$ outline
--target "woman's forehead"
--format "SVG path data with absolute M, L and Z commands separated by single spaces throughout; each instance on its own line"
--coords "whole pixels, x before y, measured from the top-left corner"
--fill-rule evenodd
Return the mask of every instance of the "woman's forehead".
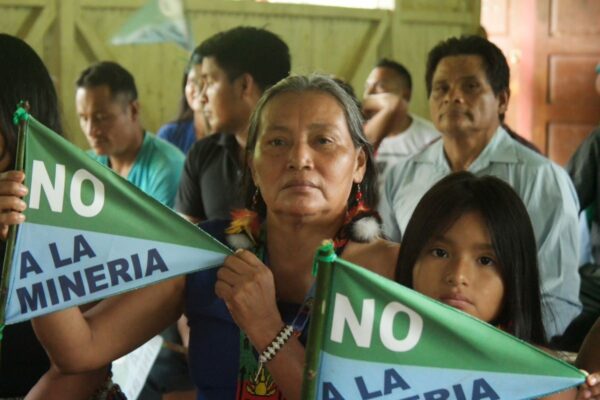
M 312 90 L 306 91 L 293 91 L 281 93 L 274 96 L 265 106 L 261 114 L 261 122 L 266 123 L 276 120 L 285 120 L 288 115 L 295 114 L 301 114 L 309 118 L 316 118 L 321 119 L 325 118 L 338 119 L 342 117 L 345 123 L 345 114 L 342 106 L 334 96 L 327 92 Z

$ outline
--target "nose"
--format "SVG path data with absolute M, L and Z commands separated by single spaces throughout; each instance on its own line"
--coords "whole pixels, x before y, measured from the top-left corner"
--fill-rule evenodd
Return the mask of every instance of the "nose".
M 100 130 L 97 124 L 93 122 L 94 121 L 90 118 L 85 120 L 81 121 L 81 127 L 85 135 L 92 137 L 96 137 L 100 134 Z
M 288 169 L 299 170 L 308 169 L 312 168 L 313 164 L 312 156 L 310 147 L 307 142 L 302 141 L 298 141 L 293 144 L 290 149 L 287 165 Z
M 446 95 L 445 100 L 448 104 L 450 102 L 459 103 L 463 103 L 464 100 L 462 91 L 458 85 L 451 85 L 448 89 Z
M 204 106 L 208 103 L 207 90 L 207 86 L 208 85 L 204 84 L 200 87 L 196 88 L 197 94 L 200 98 L 200 102 L 202 106 Z
M 469 261 L 464 258 L 456 258 L 450 260 L 445 271 L 445 282 L 452 286 L 468 286 L 470 281 L 469 277 L 471 268 Z

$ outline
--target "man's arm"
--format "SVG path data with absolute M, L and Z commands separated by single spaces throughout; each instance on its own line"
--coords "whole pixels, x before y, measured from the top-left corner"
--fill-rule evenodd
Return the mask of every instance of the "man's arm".
M 390 135 L 399 132 L 393 132 L 393 128 L 400 121 L 404 120 L 408 113 L 408 103 L 401 96 L 391 93 L 382 93 L 365 96 L 362 105 L 364 115 L 368 118 L 364 126 L 365 135 L 376 150 L 384 138 Z
M 598 178 L 597 174 L 598 168 L 598 162 L 600 155 L 600 128 L 595 128 L 574 153 L 566 168 L 574 184 L 579 199 L 581 210 L 585 209 L 594 202 L 597 192 Z
M 186 157 L 180 179 L 175 200 L 175 210 L 181 215 L 189 221 L 193 223 L 197 223 L 206 219 L 204 208 L 200 183 L 199 168 L 196 161 L 201 156 L 199 153 L 199 142 L 196 142 L 189 151 Z
M 581 312 L 581 304 L 579 300 L 580 280 L 578 271 L 579 245 L 578 200 L 571 181 L 565 171 L 554 163 L 536 168 L 534 181 L 522 183 L 528 187 L 522 189 L 523 198 L 530 216 L 535 233 L 537 245 L 543 306 L 544 325 L 549 338 L 563 333 L 568 325 Z

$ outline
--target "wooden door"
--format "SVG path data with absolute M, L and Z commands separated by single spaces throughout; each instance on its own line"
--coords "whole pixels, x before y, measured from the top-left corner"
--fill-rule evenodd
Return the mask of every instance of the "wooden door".
M 511 95 L 505 121 L 511 128 L 527 139 L 532 140 L 532 117 L 533 109 L 532 104 L 534 60 L 534 44 L 535 38 L 532 32 L 532 25 L 535 20 L 535 0 L 481 0 L 481 24 L 485 29 L 489 40 L 496 44 L 504 53 L 509 64 L 511 74 L 510 85 Z
M 533 139 L 547 154 L 550 158 L 562 165 L 566 163 L 581 142 L 600 121 L 600 96 L 595 92 L 594 85 L 596 76 L 595 67 L 600 61 L 600 2 L 593 0 L 537 0 L 536 9 L 535 38 L 535 64 L 533 110 Z

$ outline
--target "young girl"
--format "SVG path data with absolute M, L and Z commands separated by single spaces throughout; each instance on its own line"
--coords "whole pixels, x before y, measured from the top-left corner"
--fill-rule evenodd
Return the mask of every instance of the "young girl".
M 495 177 L 476 177 L 466 171 L 448 176 L 432 187 L 420 201 L 407 227 L 398 260 L 396 279 L 400 283 L 485 321 L 525 341 L 540 346 L 547 344 L 542 322 L 540 289 L 535 238 L 528 214 L 521 200 L 508 184 Z M 553 400 L 600 398 L 600 374 L 592 374 L 577 393 L 574 389 L 548 397 Z

